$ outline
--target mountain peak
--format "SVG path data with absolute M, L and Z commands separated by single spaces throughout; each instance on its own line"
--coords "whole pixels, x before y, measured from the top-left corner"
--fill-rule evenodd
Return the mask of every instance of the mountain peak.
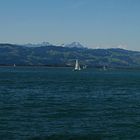
M 43 43 L 34 44 L 30 43 L 26 44 L 24 44 L 24 46 L 31 47 L 38 47 L 45 46 L 49 46 L 53 45 L 48 42 L 41 42 Z
M 84 48 L 84 46 L 78 42 L 73 42 L 69 44 L 62 44 L 63 47 L 74 48 L 74 47 L 79 48 Z

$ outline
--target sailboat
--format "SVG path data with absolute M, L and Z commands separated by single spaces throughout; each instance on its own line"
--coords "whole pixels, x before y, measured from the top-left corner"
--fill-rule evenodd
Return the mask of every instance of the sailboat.
M 85 65 L 84 64 L 83 69 L 86 69 L 87 67 L 87 65 Z
M 16 67 L 16 64 L 12 65 L 15 67 Z
M 76 61 L 74 71 L 80 71 L 81 70 L 80 65 L 78 61 L 78 59 L 76 59 Z
M 103 70 L 106 71 L 107 70 L 105 65 L 104 67 L 103 65 Z

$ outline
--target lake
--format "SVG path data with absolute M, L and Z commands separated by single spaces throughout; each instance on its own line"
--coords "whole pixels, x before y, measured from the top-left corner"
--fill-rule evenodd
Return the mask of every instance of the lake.
M 87 69 L 75 72 L 70 68 L 58 68 L 36 67 L 0 67 L 0 139 L 3 140 L 140 140 L 140 70 L 105 70 L 107 71 L 92 69 Z

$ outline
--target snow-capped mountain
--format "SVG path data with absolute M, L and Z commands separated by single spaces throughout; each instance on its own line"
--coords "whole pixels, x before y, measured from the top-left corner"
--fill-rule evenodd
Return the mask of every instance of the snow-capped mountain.
M 60 46 L 71 48 L 75 48 L 73 47 L 80 48 L 86 48 L 78 42 L 73 42 L 69 44 L 63 44 Z
M 55 45 L 51 44 L 48 42 L 44 42 L 36 44 L 31 43 L 25 44 L 22 46 L 31 47 L 35 47 L 48 46 L 60 46 L 70 48 L 75 48 L 73 47 L 80 48 L 85 48 L 85 46 L 84 46 L 78 42 L 74 42 L 67 44 Z
M 30 43 L 26 44 L 24 44 L 24 46 L 31 47 L 38 47 L 45 46 L 49 46 L 53 45 L 48 42 L 41 42 L 43 43 L 34 44 Z

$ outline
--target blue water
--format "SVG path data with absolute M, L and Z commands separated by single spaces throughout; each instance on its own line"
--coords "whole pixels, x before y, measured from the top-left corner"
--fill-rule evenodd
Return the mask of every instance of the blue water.
M 109 70 L 105 71 L 92 69 L 88 69 L 77 72 L 72 71 L 71 68 L 49 68 L 41 67 L 0 67 L 0 140 L 140 140 L 140 71 L 136 70 Z

